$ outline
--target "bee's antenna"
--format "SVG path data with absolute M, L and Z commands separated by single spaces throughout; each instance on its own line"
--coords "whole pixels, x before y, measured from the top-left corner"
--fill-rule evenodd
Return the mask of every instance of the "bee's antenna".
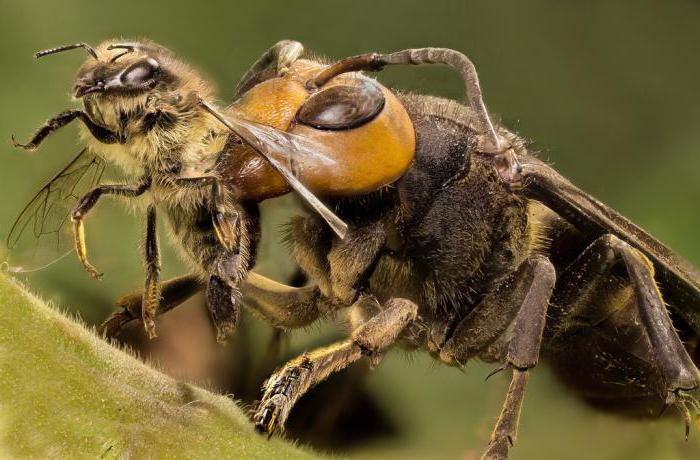
M 34 54 L 35 58 L 40 58 L 44 56 L 78 48 L 82 48 L 92 57 L 97 60 L 98 58 L 96 51 L 89 45 L 85 43 L 76 43 L 78 44 L 66 45 L 62 46 L 48 49 L 37 52 Z

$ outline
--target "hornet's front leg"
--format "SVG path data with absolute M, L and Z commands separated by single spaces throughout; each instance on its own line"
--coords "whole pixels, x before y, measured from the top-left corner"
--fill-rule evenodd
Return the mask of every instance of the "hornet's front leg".
M 296 41 L 288 40 L 284 40 L 278 42 L 263 53 L 260 57 L 249 69 L 241 79 L 236 88 L 234 94 L 236 98 L 263 80 L 262 75 L 265 71 L 274 67 L 275 75 L 283 75 L 288 69 L 303 53 L 304 49 L 302 44 Z
M 178 306 L 197 293 L 204 289 L 205 285 L 197 275 L 186 275 L 158 283 L 158 293 L 159 301 L 155 305 L 157 309 L 155 315 L 160 315 Z M 129 322 L 143 317 L 143 303 L 148 287 L 143 290 L 138 290 L 124 296 L 117 301 L 117 307 L 121 309 L 109 316 L 97 329 L 98 333 L 108 338 L 114 338 Z
M 88 262 L 87 255 L 87 251 L 85 242 L 84 225 L 83 221 L 86 215 L 92 208 L 103 194 L 112 194 L 127 197 L 136 197 L 142 194 L 149 188 L 151 183 L 150 178 L 146 177 L 139 184 L 133 185 L 104 185 L 96 187 L 81 198 L 71 212 L 71 220 L 73 224 L 73 229 L 75 241 L 75 246 L 78 257 L 85 270 L 94 278 L 99 279 L 102 275 Z
M 265 384 L 263 396 L 254 416 L 255 427 L 258 431 L 271 435 L 277 431 L 283 431 L 285 422 L 295 403 L 313 386 L 322 381 L 332 374 L 345 368 L 367 355 L 374 367 L 383 353 L 391 347 L 406 327 L 417 318 L 417 305 L 409 300 L 400 298 L 392 298 L 385 303 L 381 312 L 356 328 L 348 340 L 307 353 L 289 362 L 269 378 Z M 362 297 L 354 305 L 360 307 L 369 300 Z
M 39 146 L 44 139 L 55 131 L 68 124 L 77 118 L 81 120 L 90 131 L 93 136 L 100 142 L 107 144 L 122 142 L 123 140 L 118 134 L 94 123 L 86 113 L 80 110 L 68 110 L 58 114 L 50 119 L 38 129 L 29 142 L 24 144 L 17 142 L 13 135 L 12 140 L 14 146 L 22 148 L 25 150 L 33 151 Z
M 328 302 L 316 286 L 294 287 L 285 285 L 250 271 L 239 285 L 243 304 L 276 328 L 287 329 L 302 328 L 314 322 L 321 316 L 321 312 L 330 310 Z M 161 315 L 183 303 L 198 292 L 206 289 L 206 284 L 197 275 L 187 275 L 159 283 L 161 300 L 157 306 L 156 315 Z M 114 313 L 98 327 L 98 333 L 111 338 L 116 336 L 126 324 L 143 316 L 143 299 L 146 291 L 138 290 L 124 296 L 116 302 L 120 310 Z

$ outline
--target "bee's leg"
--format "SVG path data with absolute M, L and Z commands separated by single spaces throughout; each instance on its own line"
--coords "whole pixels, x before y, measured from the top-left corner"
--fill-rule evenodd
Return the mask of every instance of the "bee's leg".
M 56 115 L 50 119 L 38 129 L 29 142 L 24 144 L 17 142 L 12 136 L 12 141 L 15 147 L 19 147 L 25 150 L 35 150 L 47 136 L 69 123 L 78 118 L 86 125 L 94 137 L 101 142 L 108 144 L 120 142 L 120 138 L 118 134 L 96 124 L 81 110 L 67 110 Z
M 212 221 L 214 230 L 219 241 L 227 251 L 238 249 L 240 232 L 239 228 L 240 222 L 240 217 L 237 210 L 231 207 L 226 205 L 225 189 L 220 184 L 218 179 L 214 178 L 212 181 Z
M 567 331 L 583 326 L 591 328 L 602 323 L 601 312 L 595 311 L 595 303 L 589 299 L 602 291 L 613 274 L 613 269 L 621 263 L 634 290 L 634 304 L 638 312 L 639 323 L 626 325 L 622 329 L 642 328 L 642 334 L 646 334 L 650 344 L 651 361 L 661 378 L 656 389 L 652 380 L 650 391 L 656 391 L 667 405 L 676 405 L 682 414 L 686 415 L 688 406 L 695 407 L 695 400 L 685 393 L 700 386 L 700 374 L 679 337 L 675 329 L 655 280 L 653 265 L 642 253 L 614 235 L 609 234 L 596 239 L 565 271 L 555 291 L 554 302 L 558 307 L 551 310 L 551 329 L 547 335 L 554 340 L 566 336 Z M 623 335 L 619 334 L 618 341 L 624 341 Z
M 529 371 L 538 361 L 548 305 L 554 286 L 556 277 L 554 268 L 549 260 L 540 256 L 535 256 L 525 262 L 493 292 L 487 295 L 477 307 L 463 320 L 457 326 L 452 337 L 446 342 L 440 352 L 441 359 L 447 363 L 454 364 L 464 363 L 470 358 L 480 353 L 487 347 L 504 339 L 507 330 L 511 330 L 509 342 L 503 344 L 504 364 L 499 369 L 512 368 L 512 378 L 502 411 L 492 434 L 488 448 L 483 457 L 485 459 L 507 459 L 509 448 L 515 441 L 520 413 Z M 480 330 L 481 334 L 475 334 L 474 330 Z
M 386 302 L 384 310 L 353 331 L 350 339 L 336 344 L 307 353 L 291 361 L 271 376 L 264 385 L 264 394 L 253 418 L 257 430 L 270 435 L 277 431 L 282 431 L 286 420 L 294 404 L 306 391 L 332 374 L 345 368 L 358 360 L 363 356 L 369 356 L 372 361 L 380 356 L 394 343 L 401 333 L 417 317 L 417 305 L 408 300 L 395 298 Z
M 73 224 L 73 230 L 75 241 L 75 246 L 77 255 L 81 263 L 87 272 L 94 278 L 99 279 L 102 275 L 89 262 L 87 258 L 87 252 L 85 243 L 84 226 L 83 221 L 86 215 L 92 208 L 103 194 L 111 194 L 126 197 L 135 197 L 144 193 L 150 186 L 150 178 L 145 177 L 140 184 L 132 185 L 102 185 L 95 188 L 82 197 L 71 212 L 71 220 Z
M 236 246 L 228 250 L 222 243 L 218 244 L 209 236 L 210 242 L 216 243 L 212 248 L 211 244 L 200 257 L 204 257 L 206 261 L 203 263 L 209 275 L 207 290 L 207 304 L 216 332 L 217 341 L 223 343 L 234 331 L 239 321 L 242 294 L 240 288 L 241 283 L 245 280 L 255 261 L 257 241 L 259 240 L 259 219 L 257 206 L 239 206 L 235 203 L 227 203 L 222 209 L 215 212 L 225 220 L 221 222 L 223 227 L 235 228 Z
M 205 286 L 197 275 L 186 275 L 165 281 L 160 284 L 160 301 L 157 305 L 156 315 L 161 315 L 183 303 L 198 292 L 204 290 Z M 110 338 L 116 336 L 127 323 L 143 317 L 142 309 L 145 290 L 138 290 L 119 299 L 115 305 L 122 310 L 114 313 L 98 327 L 98 333 Z
M 228 338 L 235 330 L 240 320 L 240 304 L 241 294 L 237 286 L 235 281 L 229 280 L 217 274 L 210 276 L 207 286 L 206 294 L 207 298 L 207 304 L 212 321 L 216 331 L 216 340 L 220 343 L 225 343 Z
M 155 205 L 151 204 L 147 210 L 147 219 L 144 251 L 146 278 L 142 302 L 142 318 L 143 324 L 149 338 L 156 338 L 155 324 L 155 320 L 161 299 L 161 293 L 159 284 L 160 264 L 160 259 L 156 226 L 157 216 Z
M 284 74 L 288 69 L 303 53 L 304 49 L 302 44 L 296 41 L 288 40 L 284 40 L 278 42 L 263 53 L 260 57 L 249 69 L 243 76 L 236 87 L 233 98 L 237 98 L 242 94 L 263 80 L 263 72 L 274 67 L 274 72 L 273 76 Z
M 212 220 L 214 231 L 220 243 L 227 251 L 236 250 L 239 241 L 240 219 L 237 210 L 227 204 L 225 187 L 221 186 L 218 177 L 214 176 L 198 176 L 200 177 L 175 178 L 176 184 L 186 187 L 198 187 L 211 186 L 211 206 Z

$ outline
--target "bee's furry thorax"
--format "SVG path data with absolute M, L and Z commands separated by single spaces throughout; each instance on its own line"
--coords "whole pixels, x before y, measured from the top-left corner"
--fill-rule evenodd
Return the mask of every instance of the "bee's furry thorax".
M 179 178 L 216 174 L 216 160 L 228 142 L 229 134 L 217 121 L 203 112 L 198 105 L 199 98 L 210 98 L 213 93 L 212 86 L 187 64 L 175 58 L 168 50 L 150 42 L 140 42 L 143 46 L 122 56 L 114 64 L 109 61 L 125 50 L 119 49 L 108 50 L 109 45 L 120 40 L 108 40 L 96 48 L 99 59 L 87 61 L 78 73 L 78 79 L 112 66 L 128 66 L 147 58 L 156 59 L 163 72 L 167 72 L 171 77 L 164 79 L 148 91 L 122 94 L 104 93 L 87 94 L 83 98 L 84 109 L 93 122 L 117 134 L 118 142 L 106 144 L 96 139 L 86 127 L 81 126 L 81 136 L 92 151 L 119 167 L 131 181 L 147 175 L 151 178 L 149 198 L 140 203 L 153 202 L 163 208 L 170 224 L 196 221 L 199 214 L 209 206 L 209 193 L 207 187 L 181 187 L 174 182 Z M 191 248 L 184 251 L 188 261 L 201 271 L 201 262 Z M 182 233 L 174 240 L 179 247 L 182 243 Z M 180 227 L 176 232 L 184 231 Z

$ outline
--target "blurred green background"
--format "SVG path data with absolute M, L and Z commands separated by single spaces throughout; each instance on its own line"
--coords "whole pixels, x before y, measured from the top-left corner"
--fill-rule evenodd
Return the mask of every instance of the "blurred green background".
M 630 217 L 695 264 L 700 266 L 700 180 L 700 90 L 700 3 L 694 0 L 654 1 L 357 1 L 242 2 L 233 0 L 188 2 L 122 0 L 118 2 L 77 1 L 50 2 L 1 0 L 0 5 L 1 94 L 0 139 L 27 138 L 46 118 L 73 105 L 69 96 L 73 75 L 85 56 L 79 51 L 36 61 L 30 56 L 36 50 L 81 41 L 96 44 L 110 37 L 148 37 L 167 46 L 211 77 L 226 100 L 239 77 L 266 47 L 283 38 L 299 39 L 309 51 L 337 58 L 369 51 L 391 51 L 407 47 L 442 46 L 467 52 L 477 65 L 489 109 L 522 135 L 533 140 L 541 155 L 576 183 Z M 351 444 L 341 454 L 365 458 L 478 458 L 498 413 L 508 381 L 504 376 L 483 382 L 490 368 L 471 362 L 465 374 L 435 365 L 429 358 L 394 352 L 361 384 L 392 427 L 386 434 Z M 634 423 L 589 410 L 558 385 L 542 365 L 531 380 L 514 458 L 687 459 L 700 457 L 700 432 L 695 431 L 685 444 L 681 422 L 665 420 Z M 108 198 L 100 204 L 86 224 L 92 261 L 107 274 L 99 284 L 91 280 L 72 257 L 28 278 L 35 290 L 93 324 L 107 316 L 116 297 L 142 284 L 139 242 L 142 220 Z M 6 144 L 0 148 L 0 236 L 4 239 L 16 214 L 35 191 L 79 149 L 75 125 L 52 136 L 37 153 L 26 154 Z M 221 387 L 221 370 L 228 362 L 212 344 L 198 348 L 209 337 L 176 327 L 176 317 L 191 314 L 204 318 L 200 299 L 169 315 L 178 339 L 165 340 L 167 317 L 157 344 L 144 345 L 137 336 L 132 341 L 164 363 L 164 368 L 176 376 Z M 294 270 L 276 236 L 279 224 L 294 211 L 293 200 L 285 199 L 264 205 L 264 242 L 258 270 L 283 281 Z M 406 67 L 386 70 L 380 79 L 399 88 L 458 98 L 462 96 L 460 80 L 447 69 Z M 292 334 L 287 354 L 331 340 L 338 333 L 328 325 Z M 229 354 L 263 355 L 269 330 L 253 321 L 253 338 L 246 347 L 231 347 Z M 165 277 L 183 273 L 185 269 L 165 242 L 163 268 Z M 359 415 L 353 423 L 366 424 Z

